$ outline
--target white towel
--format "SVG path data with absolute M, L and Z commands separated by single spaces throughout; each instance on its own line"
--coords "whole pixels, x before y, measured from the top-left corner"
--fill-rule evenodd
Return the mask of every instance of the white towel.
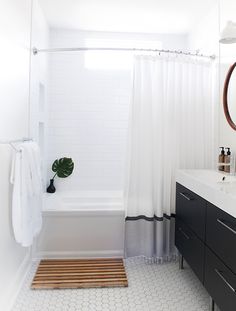
M 13 184 L 12 207 L 12 220 L 13 230 L 16 241 L 25 247 L 31 246 L 34 238 L 40 232 L 42 225 L 42 192 L 41 163 L 40 153 L 38 145 L 33 142 L 26 142 L 18 145 L 19 152 L 16 152 L 13 161 L 11 177 L 11 183 Z

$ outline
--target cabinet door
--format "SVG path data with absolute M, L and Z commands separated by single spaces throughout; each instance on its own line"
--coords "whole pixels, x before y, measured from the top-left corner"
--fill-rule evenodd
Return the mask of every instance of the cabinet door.
M 206 236 L 206 243 L 221 259 L 231 269 L 236 273 L 236 219 L 213 205 L 207 202 L 207 213 Z
M 180 253 L 181 253 L 192 269 L 198 277 L 203 284 L 204 276 L 204 254 L 205 248 L 204 244 L 193 232 L 190 228 L 178 219 L 176 219 L 175 234 L 175 244 Z
M 202 241 L 205 241 L 205 232 L 206 210 L 206 201 L 202 198 L 186 188 L 181 185 L 177 183 L 176 190 L 176 217 L 182 221 L 190 227 Z
M 206 251 L 205 274 L 205 286 L 211 296 L 222 311 L 236 311 L 236 275 L 224 265 L 221 261 L 211 250 L 206 247 Z

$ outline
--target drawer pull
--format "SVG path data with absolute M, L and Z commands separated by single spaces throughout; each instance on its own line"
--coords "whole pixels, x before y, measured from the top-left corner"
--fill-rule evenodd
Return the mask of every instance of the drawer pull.
M 180 191 L 180 195 L 184 197 L 185 199 L 189 201 L 194 200 L 185 194 L 181 192 Z
M 219 219 L 217 219 L 217 222 L 229 230 L 234 234 L 236 234 L 236 230 L 235 230 L 229 226 L 223 221 Z
M 236 290 L 226 279 L 223 275 L 222 272 L 217 269 L 215 269 L 215 271 L 217 274 L 224 282 L 231 290 L 231 292 L 232 290 L 235 294 Z
M 183 234 L 186 239 L 188 240 L 191 238 L 181 229 L 183 228 L 179 227 L 179 231 Z

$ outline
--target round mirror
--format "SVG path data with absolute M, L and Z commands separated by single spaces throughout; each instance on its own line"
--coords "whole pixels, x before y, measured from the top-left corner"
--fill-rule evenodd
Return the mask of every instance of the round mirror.
M 236 130 L 236 70 L 234 70 L 236 66 L 235 62 L 230 68 L 228 72 L 225 80 L 223 98 L 224 112 L 227 120 L 230 126 L 235 130 Z

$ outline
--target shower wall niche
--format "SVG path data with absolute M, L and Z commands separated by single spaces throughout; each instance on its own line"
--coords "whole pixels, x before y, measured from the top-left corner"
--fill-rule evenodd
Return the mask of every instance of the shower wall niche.
M 46 81 L 42 82 L 38 81 L 38 85 L 37 90 L 32 96 L 35 103 L 35 105 L 31 112 L 31 120 L 32 125 L 31 130 L 31 137 L 39 144 L 42 160 L 41 166 L 43 178 L 43 183 L 44 189 L 46 189 L 47 177 L 46 156 L 47 158 L 47 125 L 48 127 L 47 121 L 48 117 L 47 112 L 47 100 L 45 83 Z
M 47 138 L 46 134 L 47 120 L 46 99 L 45 86 L 41 81 L 39 84 L 39 99 L 38 101 L 39 105 L 38 109 L 39 113 L 38 126 L 38 142 L 41 152 L 42 157 L 44 161 L 42 163 L 43 181 L 44 185 L 44 189 L 46 189 L 47 177 L 47 170 L 45 161 L 46 159 L 46 146 Z
M 38 142 L 41 149 L 41 151 L 44 155 L 45 149 L 45 130 L 47 117 L 46 114 L 45 105 L 46 107 L 46 102 L 45 85 L 41 82 L 39 82 L 39 86 L 38 111 Z

